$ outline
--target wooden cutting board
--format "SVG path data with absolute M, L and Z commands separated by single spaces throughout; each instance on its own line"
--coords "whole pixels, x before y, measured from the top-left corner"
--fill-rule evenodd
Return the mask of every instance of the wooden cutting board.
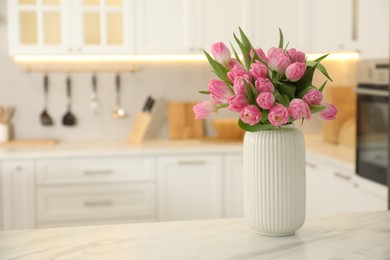
M 196 102 L 168 102 L 167 106 L 168 122 L 169 134 L 169 138 L 174 139 L 186 139 L 203 138 L 205 134 L 204 131 L 204 120 L 195 120 L 195 116 L 192 109 Z

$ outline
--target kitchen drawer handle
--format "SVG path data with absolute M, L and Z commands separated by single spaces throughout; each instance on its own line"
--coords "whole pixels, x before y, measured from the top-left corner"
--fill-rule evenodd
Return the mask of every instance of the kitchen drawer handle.
M 202 160 L 192 160 L 194 161 L 189 160 L 187 161 L 178 161 L 177 164 L 180 165 L 202 165 L 206 164 L 206 161 Z
M 351 180 L 351 176 L 348 176 L 343 174 L 339 172 L 334 172 L 334 174 L 335 176 L 347 181 L 350 181 Z
M 313 169 L 317 168 L 317 165 L 313 163 L 307 162 L 306 161 L 306 166 L 310 167 L 311 168 L 315 168 Z
M 84 173 L 84 175 L 90 175 L 88 176 L 95 175 L 103 175 L 112 174 L 112 170 L 85 170 Z
M 110 200 L 103 200 L 101 201 L 85 201 L 84 204 L 85 207 L 93 207 L 106 206 L 110 206 L 114 203 Z

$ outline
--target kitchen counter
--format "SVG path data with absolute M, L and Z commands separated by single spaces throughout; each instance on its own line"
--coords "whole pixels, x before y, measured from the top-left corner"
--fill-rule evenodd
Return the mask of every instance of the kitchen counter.
M 127 155 L 144 155 L 200 152 L 205 153 L 222 152 L 227 153 L 231 152 L 233 153 L 242 152 L 242 141 L 222 141 L 213 139 L 197 140 L 179 140 L 175 141 L 162 139 L 160 140 L 149 140 L 139 145 L 131 145 L 125 142 L 95 141 L 65 142 L 61 142 L 52 145 L 32 146 L 14 146 L 0 145 L 0 158 L 4 159 L 39 158 L 61 157 L 84 156 L 97 156 L 102 155 L 106 156 Z M 355 152 L 353 148 L 342 146 L 338 146 L 323 142 L 322 135 L 305 135 L 306 148 L 308 152 L 338 160 L 350 164 L 354 164 L 355 156 Z
M 126 224 L 63 228 L 44 229 L 0 232 L 0 259 L 4 260 L 9 259 L 43 260 L 48 259 L 111 259 L 128 259 L 179 260 L 208 259 L 212 260 L 223 259 L 239 260 L 248 259 L 357 259 L 390 259 L 390 211 L 383 212 L 357 213 L 311 217 L 307 219 L 303 227 L 292 236 L 286 237 L 267 237 L 255 234 L 245 223 L 243 219 L 224 219 L 170 222 Z

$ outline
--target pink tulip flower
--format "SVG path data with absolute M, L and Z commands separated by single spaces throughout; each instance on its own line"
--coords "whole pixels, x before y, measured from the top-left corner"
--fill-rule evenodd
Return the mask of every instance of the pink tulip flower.
M 260 59 L 266 62 L 267 62 L 267 58 L 264 52 L 261 48 L 257 48 L 259 49 L 255 49 L 256 53 Z M 254 54 L 253 50 L 250 50 L 250 58 L 253 59 Z
M 302 78 L 306 71 L 306 64 L 303 62 L 295 62 L 288 66 L 285 72 L 286 78 L 291 81 L 295 82 Z
M 308 104 L 302 100 L 297 98 L 292 100 L 291 99 L 288 110 L 289 111 L 289 115 L 295 119 L 298 120 L 302 118 L 305 118 L 306 120 L 310 119 L 311 115 L 310 109 Z
M 266 77 L 267 72 L 267 68 L 264 64 L 257 60 L 255 61 L 257 62 L 252 63 L 249 71 L 252 77 L 256 80 L 261 77 Z
M 284 53 L 280 55 L 279 55 L 276 60 L 275 69 L 279 74 L 284 75 L 285 75 L 286 70 L 287 68 L 291 63 L 291 59 L 288 53 Z
M 240 77 L 242 77 L 250 81 L 250 76 L 248 72 L 239 65 L 235 65 L 227 74 L 228 77 L 233 84 L 235 82 L 235 78 Z
M 338 110 L 334 105 L 325 103 L 321 105 L 327 106 L 326 107 L 326 108 L 318 113 L 318 115 L 321 119 L 326 120 L 332 120 L 336 119 L 336 115 L 338 111 Z
M 318 90 L 312 89 L 311 89 L 302 97 L 303 101 L 307 103 L 309 105 L 318 105 L 322 102 L 323 98 L 322 92 Z
M 236 65 L 240 66 L 241 68 L 242 66 L 242 65 L 237 59 L 233 58 L 230 59 L 232 60 L 230 60 L 228 65 L 229 69 L 231 69 Z
M 216 61 L 222 64 L 228 65 L 231 58 L 231 54 L 229 50 L 224 43 L 220 42 L 219 42 L 212 44 L 211 49 L 212 53 Z
M 228 109 L 232 111 L 240 113 L 242 109 L 248 105 L 249 103 L 247 97 L 244 95 L 233 95 L 228 98 L 228 102 L 229 104 Z
M 264 109 L 268 109 L 272 108 L 275 102 L 275 98 L 273 94 L 269 92 L 262 92 L 264 93 L 260 93 L 256 99 L 256 101 L 260 108 Z
M 242 77 L 236 77 L 234 83 L 233 88 L 235 96 L 236 95 L 246 95 L 246 90 L 244 80 L 247 81 Z
M 285 124 L 288 122 L 289 116 L 288 109 L 282 105 L 281 104 L 277 104 L 271 108 L 269 113 L 268 115 L 268 119 L 273 126 L 280 126 Z
M 208 89 L 213 100 L 215 104 L 225 104 L 227 103 L 227 99 L 228 97 L 233 95 L 233 93 L 229 88 L 223 81 L 217 80 L 213 79 L 215 80 L 211 80 L 208 85 Z
M 261 116 L 261 112 L 257 106 L 253 105 L 248 105 L 242 109 L 240 114 L 241 116 L 241 120 L 245 123 L 250 125 L 254 125 L 258 123 L 260 121 L 262 114 Z
M 273 47 L 269 49 L 267 56 L 268 61 L 268 65 L 271 70 L 275 70 L 276 64 L 277 58 L 278 60 L 279 55 L 283 54 L 283 49 L 274 47 Z
M 197 104 L 193 107 L 193 111 L 195 115 L 195 119 L 204 119 L 208 117 L 213 113 L 217 111 L 217 105 L 210 101 L 204 101 Z
M 274 86 L 271 81 L 267 78 L 258 78 L 255 82 L 255 86 L 257 91 L 260 93 L 264 92 L 268 92 L 273 93 L 275 90 Z
M 288 50 L 288 53 L 290 56 L 292 63 L 297 62 L 305 62 L 305 53 L 301 52 L 302 51 L 298 51 L 294 48 L 292 48 Z

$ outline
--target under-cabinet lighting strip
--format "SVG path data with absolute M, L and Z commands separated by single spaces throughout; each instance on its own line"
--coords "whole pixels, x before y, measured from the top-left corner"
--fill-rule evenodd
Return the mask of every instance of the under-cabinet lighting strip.
M 208 61 L 204 55 L 17 55 L 13 57 L 15 62 L 146 62 L 165 61 L 169 61 L 173 62 L 178 61 Z M 328 56 L 326 60 L 359 60 L 359 54 L 355 52 L 351 52 L 349 53 L 333 53 Z M 307 54 L 307 60 L 313 60 L 323 55 L 324 54 Z

